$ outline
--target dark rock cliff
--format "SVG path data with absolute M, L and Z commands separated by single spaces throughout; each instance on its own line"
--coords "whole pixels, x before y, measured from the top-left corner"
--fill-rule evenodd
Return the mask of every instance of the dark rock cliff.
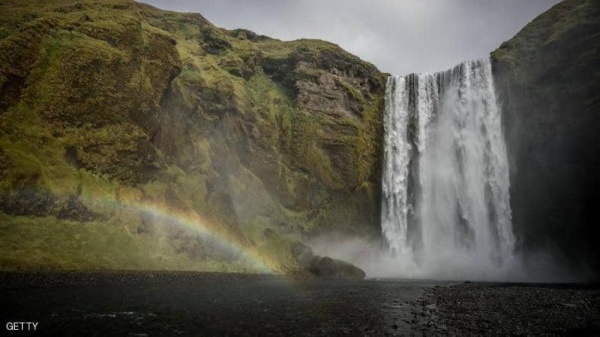
M 236 269 L 239 257 L 222 246 L 187 228 L 183 219 L 202 219 L 202 228 L 226 238 L 227 245 L 255 252 L 277 268 L 287 268 L 292 259 L 288 246 L 299 238 L 331 230 L 362 235 L 378 234 L 384 75 L 374 67 L 330 43 L 314 40 L 283 42 L 241 29 L 230 31 L 216 27 L 199 15 L 169 12 L 126 0 L 59 0 L 48 2 L 7 0 L 0 3 L 0 215 L 2 226 L 0 268 L 101 268 Z M 31 241 L 20 240 L 33 232 L 39 238 Z
M 593 0 L 568 0 L 560 3 L 534 20 L 512 39 L 504 43 L 492 55 L 498 94 L 503 105 L 505 132 L 510 163 L 511 193 L 514 221 L 524 251 L 551 250 L 583 274 L 597 273 L 600 269 L 600 110 L 600 2 Z

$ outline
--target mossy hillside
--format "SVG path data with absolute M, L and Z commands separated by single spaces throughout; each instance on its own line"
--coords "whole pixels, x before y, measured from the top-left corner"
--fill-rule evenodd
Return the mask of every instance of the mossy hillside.
M 304 208 L 306 215 L 304 222 L 310 223 L 320 219 L 310 208 L 328 209 L 327 204 L 336 202 L 364 204 L 364 199 L 352 198 L 356 191 L 364 189 L 369 190 L 370 200 L 377 199 L 378 193 L 370 193 L 378 187 L 377 161 L 380 149 L 376 136 L 381 133 L 380 115 L 383 110 L 381 92 L 382 74 L 374 74 L 373 67 L 344 53 L 336 46 L 325 42 L 309 40 L 286 42 L 265 38 L 249 40 L 244 33 L 223 31 L 203 24 L 198 33 L 203 42 L 199 45 L 188 40 L 178 43 L 184 62 L 182 74 L 173 81 L 174 95 L 178 100 L 175 105 L 182 105 L 206 127 L 206 123 L 216 125 L 219 130 L 235 128 L 212 136 L 220 139 L 208 142 L 228 149 L 216 153 L 236 151 L 239 160 L 262 181 L 264 186 L 284 207 L 300 210 Z M 346 100 L 357 103 L 359 112 L 365 111 L 364 116 L 356 116 L 315 114 L 297 99 L 302 95 L 311 96 L 303 92 L 300 82 L 319 81 L 319 76 L 334 77 L 340 101 Z M 344 151 L 350 160 L 339 162 L 325 148 L 328 141 Z M 348 82 L 343 73 L 345 66 L 352 75 L 363 72 L 365 84 Z M 313 193 L 309 195 L 306 190 L 340 190 L 347 193 L 339 200 L 332 201 L 333 193 Z M 346 64 L 339 63 L 340 69 L 334 69 L 339 53 Z M 377 213 L 374 200 L 366 213 Z M 285 212 L 275 212 L 270 218 L 285 217 Z M 334 218 L 331 223 L 318 224 L 331 228 L 336 222 Z M 362 222 L 364 223 L 373 223 L 373 218 Z M 214 133 L 215 128 L 202 134 Z M 327 195 L 320 201 L 319 194 Z M 339 167 L 332 167 L 334 161 Z M 359 156 L 352 156 L 355 151 Z
M 71 264 L 66 256 L 51 265 L 109 268 L 154 268 L 153 259 L 141 259 L 154 244 L 172 260 L 181 258 L 191 264 L 173 263 L 172 269 L 200 268 L 207 261 L 235 265 L 235 257 L 196 234 L 126 205 L 147 204 L 174 213 L 207 219 L 213 231 L 220 232 L 245 249 L 261 251 L 265 259 L 285 270 L 294 270 L 293 261 L 286 250 L 293 240 L 331 230 L 359 233 L 376 233 L 378 197 L 383 77 L 375 68 L 329 43 L 313 40 L 283 42 L 242 30 L 228 31 L 215 27 L 199 15 L 168 12 L 129 1 L 62 1 L 40 4 L 32 1 L 7 1 L 2 4 L 0 40 L 0 146 L 3 163 L 0 167 L 4 221 L 23 223 L 18 217 L 26 215 L 31 222 L 55 228 L 67 238 L 71 227 L 62 223 L 78 224 L 93 238 L 109 230 L 129 238 L 120 242 L 135 250 L 130 260 L 110 265 L 101 261 Z M 40 230 L 40 235 L 49 237 L 32 250 L 37 257 L 58 238 Z M 106 246 L 107 253 L 124 249 L 118 244 Z M 11 249 L 5 248 L 2 254 L 11 255 Z M 23 259 L 29 245 L 20 251 Z
M 524 252 L 550 248 L 560 257 L 568 259 L 571 266 L 576 266 L 576 272 L 584 274 L 586 269 L 598 271 L 600 264 L 600 251 L 598 247 L 597 207 L 600 203 L 594 186 L 598 186 L 600 142 L 598 130 L 600 126 L 600 34 L 600 2 L 591 0 L 568 0 L 560 3 L 534 20 L 513 38 L 492 53 L 493 66 L 497 89 L 503 106 L 503 120 L 511 171 L 511 201 L 515 224 Z
M 126 228 L 113 223 L 82 223 L 66 220 L 61 220 L 54 217 L 32 218 L 19 216 L 13 217 L 1 215 L 0 242 L 4 250 L 0 256 L 0 269 L 6 270 L 45 269 L 80 270 L 116 269 L 137 270 L 186 270 L 240 272 L 256 272 L 257 269 L 250 267 L 246 263 L 237 261 L 220 261 L 215 259 L 199 260 L 177 252 L 172 244 L 163 242 L 155 236 L 133 233 Z

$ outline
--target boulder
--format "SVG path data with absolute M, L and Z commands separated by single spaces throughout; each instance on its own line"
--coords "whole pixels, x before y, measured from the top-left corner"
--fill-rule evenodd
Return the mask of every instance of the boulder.
M 306 269 L 310 267 L 312 261 L 315 256 L 311 248 L 305 245 L 300 242 L 295 242 L 291 248 L 291 252 L 297 264 Z
M 306 271 L 311 274 L 320 278 L 335 279 L 356 279 L 361 280 L 366 277 L 366 273 L 358 267 L 350 263 L 340 260 L 327 257 L 322 257 L 314 254 L 311 248 L 299 242 L 297 242 L 292 245 L 291 251 L 293 256 L 298 264 Z
M 350 263 L 328 257 L 315 256 L 311 262 L 309 269 L 310 272 L 315 275 L 322 278 L 345 279 L 357 279 L 361 280 L 365 278 L 366 274 L 363 270 Z

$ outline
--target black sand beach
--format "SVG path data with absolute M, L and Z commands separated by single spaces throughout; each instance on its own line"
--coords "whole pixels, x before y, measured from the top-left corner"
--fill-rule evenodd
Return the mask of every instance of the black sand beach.
M 127 336 L 186 335 L 466 335 L 496 334 L 527 335 L 600 335 L 600 291 L 598 287 L 575 285 L 496 284 L 390 280 L 342 281 L 324 280 L 294 281 L 266 275 L 196 273 L 188 272 L 64 272 L 10 273 L 0 273 L 0 297 L 2 304 L 2 334 L 16 335 L 31 334 L 41 335 L 86 336 L 120 335 Z M 6 324 L 12 322 L 37 322 L 36 331 L 10 331 Z

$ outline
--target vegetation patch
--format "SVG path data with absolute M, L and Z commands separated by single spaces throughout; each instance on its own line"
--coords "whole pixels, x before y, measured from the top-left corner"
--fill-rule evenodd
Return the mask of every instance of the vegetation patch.
M 239 271 L 256 270 L 253 265 L 215 241 L 177 224 L 181 217 L 199 220 L 230 244 L 259 255 L 277 270 L 295 270 L 290 250 L 292 243 L 328 230 L 369 232 L 377 222 L 381 125 L 384 76 L 375 67 L 351 55 L 332 43 L 317 40 L 279 41 L 244 30 L 227 31 L 214 26 L 198 14 L 168 12 L 128 0 L 59 0 L 41 4 L 33 0 L 3 2 L 0 6 L 0 180 L 2 211 L 0 226 L 7 228 L 1 236 L 0 268 L 119 269 L 173 269 Z

